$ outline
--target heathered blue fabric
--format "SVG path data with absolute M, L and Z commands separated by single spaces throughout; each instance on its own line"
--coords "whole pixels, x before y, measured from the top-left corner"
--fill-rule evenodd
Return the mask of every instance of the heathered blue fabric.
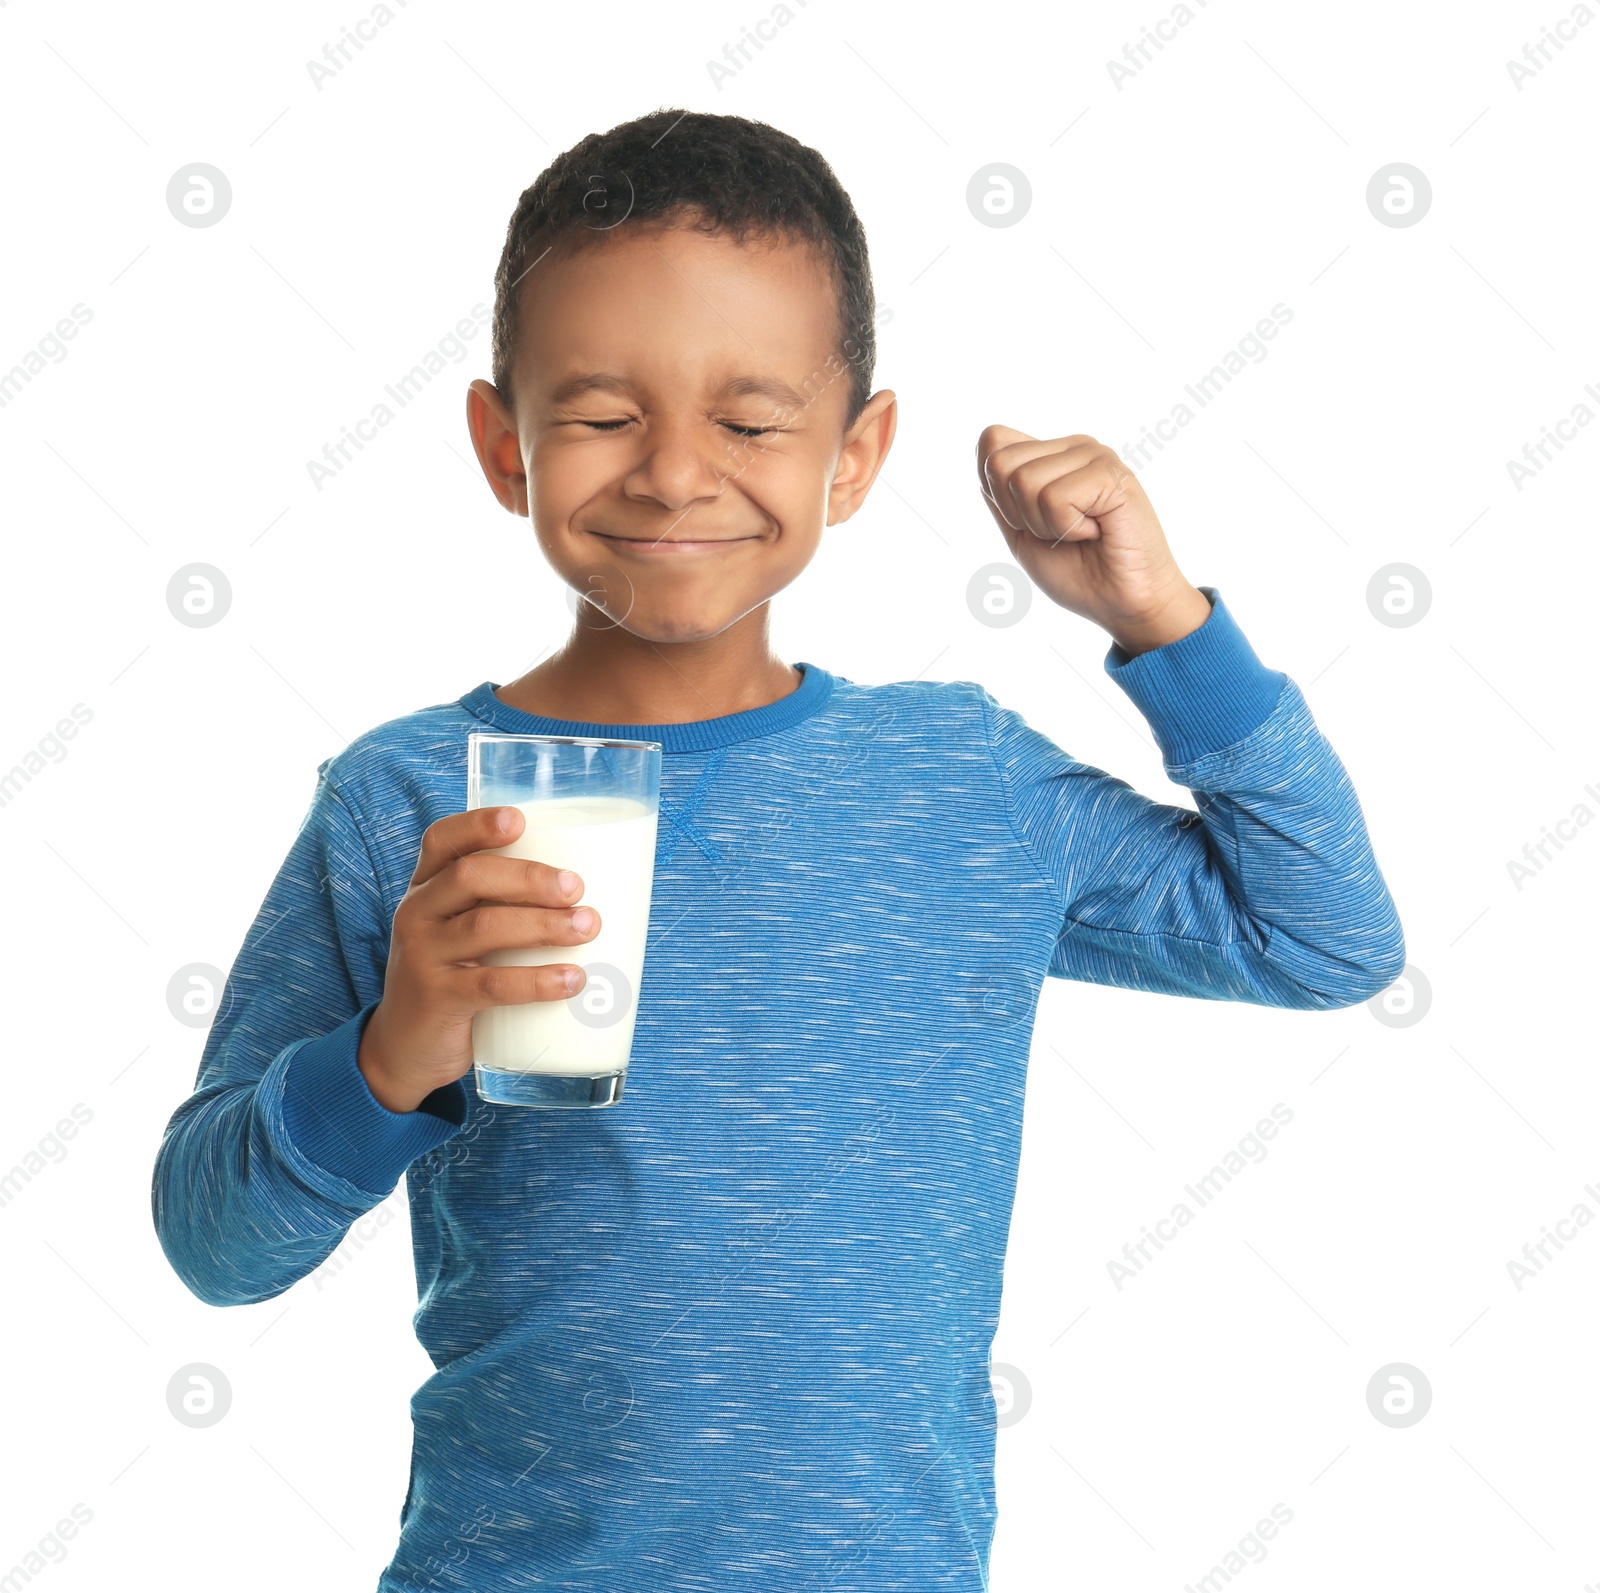
M 858 685 L 805 663 L 801 688 L 771 706 L 686 726 L 615 726 L 537 719 L 501 704 L 490 685 L 376 728 L 322 765 L 308 815 L 231 972 L 192 1096 L 173 1116 L 155 1168 L 154 1219 L 170 1262 L 196 1295 L 217 1305 L 267 1300 L 303 1277 L 406 1175 L 420 1300 L 415 1328 L 436 1369 L 413 1397 L 414 1456 L 399 1545 L 380 1590 L 867 1590 L 983 1589 L 994 1522 L 994 1404 L 987 1370 L 1015 1184 L 1032 1016 L 1046 974 L 1152 991 L 1318 1010 L 1357 1004 L 1389 985 L 1404 965 L 1403 935 L 1348 778 L 1292 681 L 1262 665 L 1213 589 L 1211 617 L 1192 635 L 1131 660 L 1113 645 L 1105 667 L 1152 724 L 1170 777 L 1193 791 L 1199 812 L 1158 803 L 1061 750 L 972 682 Z M 604 1111 L 556 1112 L 489 1106 L 466 1079 L 400 1115 L 373 1100 L 354 1061 L 361 1028 L 383 990 L 389 925 L 430 822 L 465 807 L 466 734 L 483 729 L 650 737 L 664 742 L 663 819 L 634 1054 L 622 1103 Z

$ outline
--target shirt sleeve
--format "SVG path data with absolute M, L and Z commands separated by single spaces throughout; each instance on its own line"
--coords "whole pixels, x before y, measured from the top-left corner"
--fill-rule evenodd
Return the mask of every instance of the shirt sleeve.
M 1167 994 L 1314 1010 L 1356 1005 L 1390 985 L 1406 964 L 1402 926 L 1372 850 L 1355 789 L 1292 679 L 1263 665 L 1214 588 L 1201 587 L 1213 610 L 1197 631 L 1134 658 L 1113 643 L 1104 667 L 1150 722 L 1169 778 L 1193 792 L 1197 811 L 1156 802 L 1115 778 L 1070 756 L 984 693 L 989 739 L 1017 837 L 1054 893 L 1061 924 L 1048 975 Z
M 386 1198 L 411 1160 L 448 1140 L 466 1119 L 466 1093 L 460 1082 L 430 1095 L 417 1112 L 391 1113 L 374 1099 L 356 1062 L 361 1033 L 382 994 L 390 931 L 379 882 L 359 826 L 328 773 L 330 760 L 322 764 L 310 808 L 231 969 L 202 1053 L 196 1089 L 171 1118 L 158 1153 L 152 1189 L 153 1216 L 163 1251 L 186 1286 L 208 1304 L 241 1304 L 272 1298 L 315 1269 L 338 1245 L 351 1223 Z

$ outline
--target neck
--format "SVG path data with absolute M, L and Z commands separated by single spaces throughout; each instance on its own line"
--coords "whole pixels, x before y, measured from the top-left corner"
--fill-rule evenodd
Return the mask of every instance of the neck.
M 768 629 L 768 604 L 764 603 L 714 637 L 690 642 L 654 642 L 618 627 L 583 602 L 572 635 L 554 655 L 496 692 L 507 705 L 538 716 L 605 724 L 677 724 L 709 719 L 769 705 L 798 688 L 800 674 L 772 653 Z

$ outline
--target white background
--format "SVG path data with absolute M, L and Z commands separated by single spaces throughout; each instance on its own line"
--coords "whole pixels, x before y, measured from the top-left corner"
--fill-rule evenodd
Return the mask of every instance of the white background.
M 498 510 L 469 453 L 463 391 L 489 368 L 488 334 L 321 491 L 305 464 L 481 302 L 519 191 L 578 137 L 666 104 L 767 119 L 824 152 L 865 219 L 884 326 L 877 381 L 901 395 L 901 434 L 873 498 L 774 607 L 778 651 L 856 680 L 975 679 L 1076 755 L 1180 804 L 1138 713 L 1102 671 L 1106 637 L 1038 596 L 1021 624 L 985 627 L 966 608 L 968 578 L 1007 553 L 976 493 L 972 445 L 986 422 L 1128 446 L 1279 302 L 1293 321 L 1142 474 L 1185 574 L 1221 590 L 1264 661 L 1296 679 L 1352 777 L 1432 1004 L 1404 1028 L 1363 1007 L 1313 1015 L 1048 983 L 1038 1021 L 997 1361 L 1027 1379 L 1000 1437 L 993 1589 L 1183 1589 L 1281 1503 L 1294 1518 L 1241 1575 L 1248 1588 L 1572 1589 L 1597 1581 L 1594 1306 L 1600 1233 L 1587 1226 L 1519 1291 L 1506 1264 L 1600 1184 L 1591 1004 L 1598 827 L 1583 829 L 1518 890 L 1506 864 L 1600 787 L 1592 698 L 1597 426 L 1585 428 L 1519 489 L 1506 466 L 1597 385 L 1593 132 L 1600 26 L 1590 22 L 1519 88 L 1506 68 L 1566 4 L 1292 7 L 1214 0 L 1120 89 L 1105 64 L 1169 10 L 1161 3 L 987 7 L 956 22 L 928 7 L 811 4 L 720 88 L 706 67 L 766 6 L 408 6 L 319 90 L 306 63 L 368 12 L 354 4 L 94 6 L 0 3 L 1 373 L 81 303 L 93 318 L 0 412 L 7 566 L 0 770 L 22 760 L 80 702 L 93 719 L 1 808 L 10 1022 L 0 1172 L 22 1162 L 76 1103 L 93 1119 L 0 1209 L 6 1395 L 0 1483 L 0 1577 L 79 1503 L 93 1519 L 40 1575 L 50 1588 L 370 1589 L 391 1551 L 408 1468 L 408 1394 L 430 1371 L 407 1320 L 416 1300 L 403 1210 L 333 1276 L 252 1308 L 212 1309 L 188 1296 L 157 1248 L 147 1194 L 162 1127 L 192 1087 L 204 1034 L 168 1014 L 167 983 L 187 963 L 228 967 L 309 802 L 316 765 L 372 724 L 518 674 L 561 638 L 568 611 L 523 522 Z M 1121 1291 L 1106 1265 L 1281 1101 L 1293 1123 Z M 227 173 L 233 205 L 213 228 L 179 226 L 164 202 L 168 179 L 196 160 Z M 167 1413 L 168 1378 L 192 1361 L 220 1367 L 233 1389 L 227 1418 L 195 1431 Z M 1033 208 L 1015 227 L 980 226 L 964 200 L 971 175 L 997 161 L 1028 175 Z M 186 628 L 166 608 L 168 579 L 194 561 L 225 571 L 233 602 L 221 624 Z M 1416 226 L 1382 226 L 1366 205 L 1368 179 L 1394 161 L 1426 173 L 1433 204 Z M 1394 1429 L 1368 1411 L 1368 1379 L 1402 1361 L 1432 1384 L 1426 1418 Z M 1432 607 L 1405 628 L 1375 618 L 1367 583 L 1391 562 L 1425 572 Z

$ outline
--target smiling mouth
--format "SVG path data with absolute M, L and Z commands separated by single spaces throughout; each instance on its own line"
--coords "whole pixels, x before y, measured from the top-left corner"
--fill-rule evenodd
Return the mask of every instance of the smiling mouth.
M 713 550 L 758 539 L 750 536 L 701 539 L 693 538 L 667 538 L 657 539 L 625 537 L 607 533 L 589 532 L 594 536 L 611 544 L 639 554 L 672 556 Z

